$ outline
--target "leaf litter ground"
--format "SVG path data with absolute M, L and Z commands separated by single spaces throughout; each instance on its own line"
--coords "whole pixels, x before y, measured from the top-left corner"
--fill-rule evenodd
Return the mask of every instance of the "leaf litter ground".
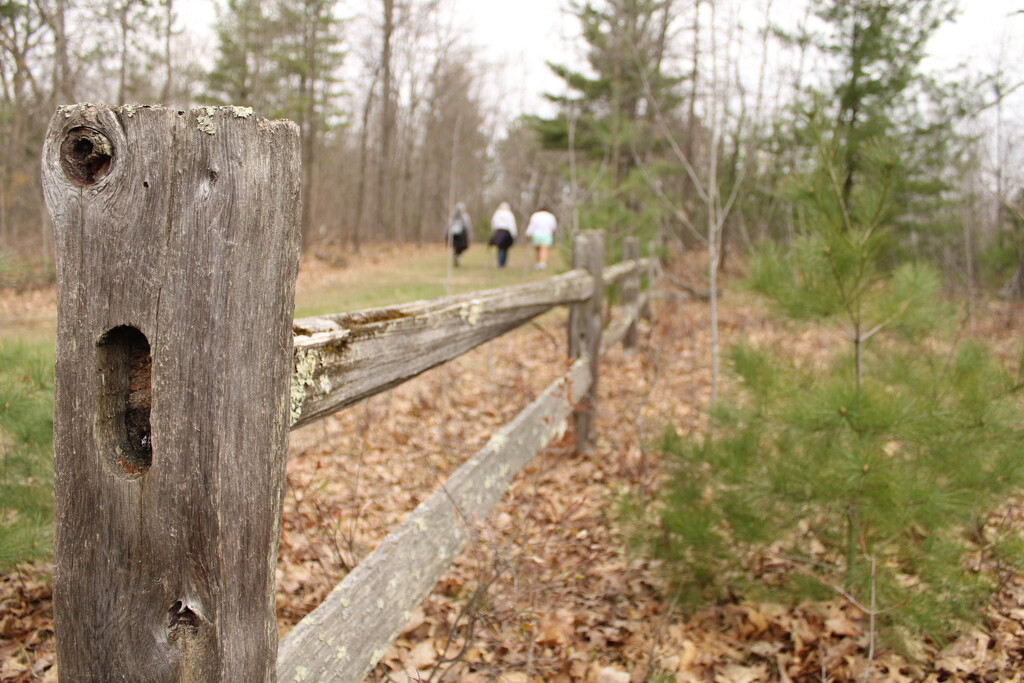
M 675 608 L 656 564 L 631 554 L 616 521 L 616 504 L 624 493 L 650 494 L 662 474 L 657 454 L 649 446 L 669 423 L 685 437 L 700 433 L 710 392 L 708 306 L 664 291 L 656 301 L 654 322 L 642 325 L 640 350 L 632 354 L 616 347 L 602 360 L 597 443 L 587 455 L 575 455 L 571 432 L 538 455 L 523 471 L 489 519 L 468 521 L 474 539 L 421 605 L 367 681 L 711 681 L 716 682 L 863 680 L 867 664 L 867 623 L 863 614 L 844 600 L 795 606 L 727 601 L 686 614 Z M 555 312 L 394 390 L 292 434 L 277 579 L 278 629 L 282 635 L 323 599 L 333 586 L 424 498 L 565 369 L 564 313 Z M 923 643 L 914 661 L 883 651 L 872 664 L 870 681 L 1024 681 L 1024 579 L 1010 573 L 979 628 L 970 630 L 940 651 Z M 0 681 L 56 680 L 48 565 L 25 566 L 0 578 Z M 726 345 L 742 336 L 812 362 L 823 355 L 827 332 L 782 325 L 754 302 L 731 295 L 723 302 L 721 330 Z M 1000 303 L 986 313 L 978 332 L 1011 348 L 1021 310 Z M 993 514 L 992 523 L 1024 527 L 1024 506 L 1014 502 Z

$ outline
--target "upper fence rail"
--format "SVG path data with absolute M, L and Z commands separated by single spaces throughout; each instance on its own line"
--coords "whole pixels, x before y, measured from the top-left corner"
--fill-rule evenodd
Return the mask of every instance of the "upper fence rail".
M 294 323 L 295 368 L 290 398 L 292 428 L 300 427 L 402 383 L 429 369 L 449 361 L 485 342 L 502 335 L 553 308 L 586 300 L 593 290 L 593 277 L 584 270 L 577 269 L 542 281 L 362 311 L 298 319 Z M 607 285 L 652 266 L 653 259 L 637 259 L 617 264 L 606 271 L 602 281 Z

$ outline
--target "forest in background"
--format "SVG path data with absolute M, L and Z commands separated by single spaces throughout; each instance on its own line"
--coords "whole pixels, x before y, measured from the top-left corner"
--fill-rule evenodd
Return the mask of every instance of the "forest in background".
M 468 204 L 479 237 L 486 237 L 486 220 L 497 201 L 508 200 L 523 218 L 541 204 L 553 206 L 569 236 L 581 227 L 606 229 L 613 249 L 624 234 L 711 250 L 721 263 L 728 254 L 774 238 L 786 240 L 798 232 L 801 212 L 793 182 L 812 167 L 824 146 L 834 146 L 847 194 L 863 177 L 859 169 L 871 144 L 891 148 L 902 178 L 894 236 L 904 254 L 938 263 L 957 292 L 971 294 L 979 284 L 1021 295 L 1021 166 L 1015 157 L 1024 133 L 1017 106 L 1021 76 L 1009 36 L 1024 16 L 1007 15 L 1005 26 L 992 26 L 995 56 L 939 75 L 928 70 L 927 54 L 944 51 L 931 38 L 957 11 L 954 0 L 859 1 L 619 0 L 565 3 L 580 28 L 572 50 L 578 62 L 550 66 L 565 84 L 543 116 L 510 110 L 516 88 L 503 64 L 488 64 L 446 0 L 217 0 L 212 46 L 205 46 L 183 0 L 0 0 L 0 146 L 0 278 L 10 285 L 47 279 L 52 269 L 52 234 L 39 193 L 39 153 L 46 124 L 57 105 L 79 101 L 161 103 L 176 107 L 216 104 L 248 105 L 267 118 L 292 118 L 302 129 L 304 246 L 336 245 L 357 251 L 365 241 L 439 241 L 454 202 Z
M 602 586 L 624 582 L 629 563 L 596 565 L 570 609 L 561 590 L 559 623 L 537 622 L 544 609 L 532 603 L 492 637 L 496 652 L 514 642 L 551 648 L 550 667 L 604 664 L 607 657 L 651 680 L 685 680 L 737 662 L 736 681 L 773 661 L 797 680 L 885 676 L 885 680 L 923 680 L 928 669 L 976 681 L 984 671 L 1019 672 L 1022 659 L 1020 505 L 1024 355 L 1019 353 L 1019 303 L 993 301 L 993 293 L 1020 299 L 1023 289 L 1019 96 L 1024 91 L 1009 36 L 1024 10 L 1012 10 L 992 33 L 998 59 L 934 73 L 935 42 L 958 8 L 953 0 L 612 0 L 565 4 L 579 28 L 574 61 L 550 66 L 564 84 L 539 114 L 509 110 L 515 88 L 501 65 L 488 64 L 441 0 L 223 0 L 209 51 L 185 25 L 186 0 L 0 0 L 0 73 L 4 158 L 0 169 L 0 284 L 31 285 L 52 279 L 52 235 L 38 194 L 38 158 L 43 130 L 56 105 L 82 99 L 175 105 L 249 104 L 264 116 L 293 118 L 302 129 L 304 275 L 321 268 L 357 278 L 359 259 L 334 257 L 391 243 L 392 255 L 434 241 L 430 278 L 442 271 L 440 239 L 453 203 L 467 202 L 480 240 L 494 204 L 508 199 L 521 218 L 546 203 L 559 215 L 564 243 L 579 229 L 603 228 L 614 261 L 623 236 L 637 236 L 669 257 L 658 290 L 665 311 L 624 376 L 606 375 L 603 391 L 622 394 L 603 408 L 609 441 L 597 462 L 614 462 L 629 486 L 580 494 L 562 480 L 572 500 L 600 501 L 574 539 L 601 533 L 601 551 L 624 559 L 623 541 L 647 556 L 634 602 L 658 606 L 623 621 Z M 40 578 L 25 583 L 17 569 L 0 581 L 19 613 L 4 625 L 0 677 L 54 675 L 48 583 L 52 346 L 0 347 L 0 457 L 19 500 L 3 517 L 35 524 L 0 542 L 0 563 L 42 558 Z M 771 640 L 719 658 L 705 639 L 740 612 Z M 309 592 L 330 590 L 326 578 L 315 587 L 285 581 L 285 611 L 301 617 Z M 663 628 L 681 611 L 698 615 L 696 626 L 657 653 Z M 0 297 L 25 309 L 53 308 L 53 287 Z M 446 630 L 463 592 L 425 618 L 430 639 Z M 300 560 L 335 578 L 355 562 L 338 554 L 329 572 L 322 551 Z M 744 284 L 720 288 L 721 266 L 743 253 Z M 460 271 L 494 281 L 478 248 Z M 337 517 L 320 517 L 302 527 L 337 533 Z M 482 663 L 498 671 L 522 666 L 485 652 Z M 741 285 L 757 293 L 756 304 L 732 295 L 719 310 L 719 293 L 736 294 Z M 652 627 L 634 641 L 607 624 Z M 409 261 L 382 258 L 389 275 L 407 274 Z M 399 286 L 374 280 L 379 295 L 399 299 Z M 442 412 L 438 419 L 463 428 L 474 420 Z M 537 373 L 518 359 L 515 383 Z M 397 460 L 388 451 L 381 472 L 393 478 Z M 552 536 L 542 524 L 522 547 Z M 600 469 L 588 464 L 578 481 L 590 483 Z M 398 398 L 398 414 L 420 410 Z M 391 430 L 405 445 L 409 428 Z M 336 451 L 343 469 L 351 452 Z

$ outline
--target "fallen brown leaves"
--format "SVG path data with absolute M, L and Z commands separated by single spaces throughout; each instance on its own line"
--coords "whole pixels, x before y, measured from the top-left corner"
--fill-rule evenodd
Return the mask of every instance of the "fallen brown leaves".
M 729 603 L 708 606 L 689 617 L 673 609 L 657 566 L 628 554 L 615 522 L 614 508 L 622 491 L 652 490 L 661 472 L 648 444 L 668 422 L 687 435 L 702 429 L 710 386 L 706 306 L 672 299 L 659 305 L 655 324 L 644 326 L 643 347 L 636 355 L 614 350 L 602 363 L 598 446 L 586 456 L 573 455 L 571 438 L 552 445 L 524 470 L 495 514 L 476 527 L 473 542 L 414 615 L 369 679 L 380 681 L 711 681 L 715 682 L 861 680 L 867 667 L 868 637 L 866 616 L 843 600 L 792 607 L 771 604 Z M 544 331 L 529 328 L 460 359 L 448 369 L 431 372 L 366 409 L 381 426 L 355 460 L 363 474 L 335 471 L 332 481 L 358 493 L 360 510 L 375 509 L 364 521 L 382 535 L 389 525 L 369 521 L 379 515 L 398 520 L 418 501 L 407 496 L 410 488 L 438 480 L 483 443 L 487 435 L 552 379 L 544 364 L 556 365 L 565 349 L 553 348 L 549 338 L 561 336 L 561 319 L 554 315 L 540 321 Z M 967 634 L 940 652 L 923 647 L 914 661 L 884 650 L 872 662 L 871 681 L 1012 681 L 1022 661 L 1023 623 L 1013 611 L 1022 582 L 1014 576 L 992 609 L 985 631 Z M 726 301 L 723 335 L 733 340 L 743 335 L 814 364 L 824 356 L 823 332 L 780 325 L 754 303 L 734 296 Z M 366 471 L 406 481 L 403 511 L 387 512 L 399 499 L 367 501 L 373 495 Z M 339 416 L 328 422 L 327 434 L 338 432 L 350 453 L 360 448 L 358 416 Z M 434 470 L 392 471 L 408 458 Z M 355 545 L 367 551 L 373 542 L 354 531 Z M 398 422 L 412 408 L 418 428 Z M 439 414 L 428 411 L 430 401 L 453 408 Z M 301 460 L 291 461 L 290 476 L 301 477 Z
M 48 565 L 30 566 L 26 565 L 0 578 L 0 680 L 20 683 L 24 681 L 57 681 L 56 675 L 51 600 L 52 596 L 50 579 L 52 568 Z
M 636 354 L 615 349 L 602 361 L 597 445 L 588 455 L 574 455 L 571 433 L 541 453 L 520 475 L 493 516 L 474 521 L 472 542 L 414 614 L 368 680 L 382 681 L 531 681 L 617 683 L 644 681 L 862 681 L 867 665 L 867 619 L 843 600 L 792 607 L 735 601 L 709 605 L 689 616 L 674 608 L 657 565 L 628 554 L 614 511 L 623 492 L 652 492 L 662 471 L 650 444 L 668 423 L 687 436 L 703 428 L 710 389 L 707 305 L 670 296 L 656 302 L 654 323 L 642 326 L 642 346 Z M 382 537 L 564 368 L 564 314 L 555 313 L 396 389 L 292 434 L 278 572 L 278 621 L 281 634 L 309 612 Z M 871 681 L 1021 681 L 1024 661 L 1024 579 L 1009 574 L 980 629 L 969 631 L 941 651 L 922 645 L 914 661 L 883 649 L 872 662 Z M 53 679 L 53 644 L 47 569 L 24 568 L 0 580 L 0 680 L 17 682 Z M 823 354 L 822 333 L 779 324 L 754 302 L 730 295 L 722 304 L 724 342 L 744 335 L 813 364 Z M 985 319 L 993 336 L 1007 338 L 1014 310 L 1001 308 Z M 997 523 L 1024 524 L 1021 507 L 1009 506 Z

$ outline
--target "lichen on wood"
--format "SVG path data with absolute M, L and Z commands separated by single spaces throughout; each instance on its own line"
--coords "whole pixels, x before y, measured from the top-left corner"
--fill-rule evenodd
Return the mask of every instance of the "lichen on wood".
M 217 128 L 213 118 L 217 111 L 217 107 L 203 107 L 193 110 L 197 112 L 197 128 L 202 132 L 212 135 L 216 134 Z

